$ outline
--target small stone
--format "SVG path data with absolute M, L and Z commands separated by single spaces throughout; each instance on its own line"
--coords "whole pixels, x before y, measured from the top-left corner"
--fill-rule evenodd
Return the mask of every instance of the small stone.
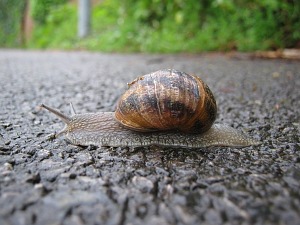
M 59 168 L 51 170 L 44 171 L 43 174 L 42 173 L 44 179 L 50 182 L 54 182 L 58 176 L 66 171 L 68 169 L 66 169 L 67 167 L 63 168 Z
M 9 146 L 8 146 L 10 143 L 10 141 L 5 140 L 0 134 L 0 150 L 5 151 L 9 150 Z
M 48 191 L 45 186 L 41 183 L 37 183 L 39 184 L 35 184 L 34 187 L 35 189 L 41 193 L 41 195 L 46 194 Z
M 70 173 L 63 173 L 59 175 L 61 176 L 59 177 L 64 178 L 69 178 L 70 177 Z
M 144 177 L 136 176 L 134 176 L 132 180 L 132 183 L 142 192 L 149 192 L 147 193 L 151 192 L 154 187 L 154 185 L 152 181 Z
M 213 204 L 214 208 L 218 211 L 224 211 L 225 214 L 227 218 L 231 221 L 235 219 L 247 219 L 249 216 L 246 211 L 245 211 L 237 206 L 239 205 L 234 204 L 233 202 L 226 198 L 220 199 L 222 198 L 214 198 L 213 200 Z
M 13 124 L 9 123 L 1 123 L 1 126 L 6 129 L 7 128 L 11 126 Z
M 42 159 L 47 158 L 51 156 L 51 152 L 49 150 L 43 149 L 39 151 L 38 150 L 37 156 L 40 158 L 44 158 Z
M 71 173 L 69 176 L 70 179 L 74 179 L 78 176 L 74 173 Z
M 272 75 L 273 78 L 277 78 L 280 77 L 280 73 L 278 72 L 273 72 Z
M 13 170 L 13 168 L 12 164 L 6 162 L 5 164 L 4 162 L 4 165 L 5 169 L 9 171 Z
M 34 187 L 36 189 L 43 189 L 44 187 L 45 186 L 41 183 L 37 183 L 39 184 L 35 184 Z
M 87 166 L 93 163 L 93 159 L 91 155 L 88 153 L 84 152 L 80 152 L 76 154 L 75 157 L 75 159 L 78 161 L 76 162 L 78 165 L 82 165 Z
M 253 102 L 258 105 L 262 105 L 262 101 L 258 99 Z
M 41 178 L 39 173 L 37 173 L 32 175 L 26 179 L 26 182 L 34 184 L 36 184 L 40 182 Z

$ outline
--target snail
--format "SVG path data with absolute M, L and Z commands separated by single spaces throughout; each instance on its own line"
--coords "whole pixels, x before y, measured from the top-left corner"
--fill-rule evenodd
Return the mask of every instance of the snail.
M 214 146 L 230 146 L 241 147 L 261 144 L 260 142 L 253 139 L 233 128 L 224 124 L 214 124 L 217 113 L 217 108 L 215 99 L 209 88 L 199 77 L 175 70 L 167 69 L 169 70 L 160 70 L 137 78 L 132 82 L 128 84 L 128 88 L 118 101 L 115 112 L 104 112 L 76 114 L 71 103 L 71 116 L 68 116 L 55 109 L 43 104 L 39 106 L 53 113 L 65 123 L 65 128 L 55 136 L 65 135 L 68 141 L 75 145 L 87 146 L 89 145 L 114 147 L 125 146 L 135 147 L 156 145 L 189 148 L 198 148 Z

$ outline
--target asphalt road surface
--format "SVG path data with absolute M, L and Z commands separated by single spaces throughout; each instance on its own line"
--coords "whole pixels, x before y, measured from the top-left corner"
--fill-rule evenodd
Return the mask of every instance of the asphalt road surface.
M 75 52 L 0 50 L 0 225 L 18 224 L 22 225 L 33 224 L 65 224 L 79 225 L 88 224 L 144 224 L 205 224 L 209 225 L 286 224 L 293 225 L 300 224 L 300 145 L 299 141 L 300 95 L 300 61 L 252 59 L 244 55 L 233 57 L 218 54 L 186 55 L 103 54 L 97 53 Z M 69 114 L 69 103 L 72 102 L 77 112 L 113 111 L 118 98 L 126 88 L 128 83 L 138 76 L 165 68 L 171 68 L 198 75 L 208 84 L 215 95 L 219 108 L 217 122 L 228 124 L 247 133 L 254 138 L 263 141 L 261 145 L 242 148 L 216 147 L 201 149 L 180 149 L 152 147 L 138 148 L 78 147 L 67 143 L 63 137 L 53 140 L 48 136 L 64 127 L 63 123 L 47 112 L 38 108 L 40 104 L 45 103 Z

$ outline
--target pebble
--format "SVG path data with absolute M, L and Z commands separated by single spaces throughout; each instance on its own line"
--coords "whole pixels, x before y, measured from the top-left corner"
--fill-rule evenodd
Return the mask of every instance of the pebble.
M 144 177 L 136 176 L 135 175 L 132 179 L 132 182 L 136 188 L 140 190 L 142 192 L 146 192 L 148 193 L 152 191 L 154 187 L 154 185 L 152 181 Z

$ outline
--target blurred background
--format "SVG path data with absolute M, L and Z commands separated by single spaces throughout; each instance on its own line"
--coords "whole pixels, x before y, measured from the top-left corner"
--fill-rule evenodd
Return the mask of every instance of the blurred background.
M 206 51 L 241 51 L 274 50 L 290 48 L 300 49 L 300 0 L 163 0 L 70 0 L 0 0 L 0 48 L 9 48 L 87 50 L 107 52 L 155 52 L 166 53 L 185 52 L 196 53 Z M 80 13 L 80 8 L 85 7 L 84 11 Z M 80 34 L 79 29 L 83 29 L 84 33 Z M 80 26 L 79 17 L 82 21 Z

